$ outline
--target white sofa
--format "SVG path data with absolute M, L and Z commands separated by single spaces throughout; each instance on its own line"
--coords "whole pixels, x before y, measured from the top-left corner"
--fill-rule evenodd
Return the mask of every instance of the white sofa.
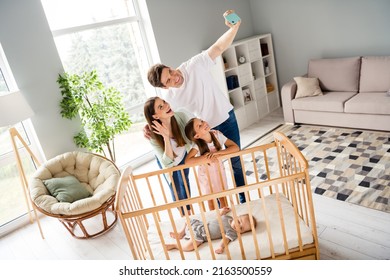
M 365 56 L 363 57 L 356 57 L 332 59 L 315 59 L 309 61 L 307 76 L 309 78 L 318 78 L 320 88 L 323 94 L 301 98 L 296 98 L 298 87 L 295 79 L 285 84 L 282 88 L 281 93 L 285 123 L 300 123 L 346 127 L 390 131 L 390 97 L 387 93 L 390 89 L 390 56 Z

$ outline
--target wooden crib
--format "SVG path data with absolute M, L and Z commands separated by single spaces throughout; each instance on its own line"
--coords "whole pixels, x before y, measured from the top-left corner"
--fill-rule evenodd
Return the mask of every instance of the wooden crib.
M 202 195 L 200 191 L 196 165 L 186 165 L 134 175 L 130 167 L 123 171 L 118 187 L 116 201 L 116 209 L 134 259 L 151 260 L 158 259 L 319 259 L 318 239 L 308 169 L 308 163 L 296 146 L 282 133 L 274 132 L 274 142 L 240 151 L 223 157 L 222 161 L 227 175 L 228 187 L 222 192 Z M 229 215 L 236 219 L 239 214 L 248 213 L 257 221 L 257 227 L 251 219 L 251 231 L 243 234 L 238 234 L 238 238 L 228 244 L 223 254 L 216 254 L 214 251 L 220 240 L 211 240 L 207 229 L 207 241 L 199 246 L 194 242 L 195 251 L 185 252 L 181 249 L 180 240 L 170 237 L 169 232 L 177 233 L 184 223 L 190 224 L 190 219 L 194 216 L 205 223 L 212 218 L 217 219 L 222 229 L 220 211 L 207 211 L 207 201 L 212 199 L 217 207 L 219 197 L 226 197 L 231 209 Z M 191 189 L 191 198 L 172 202 L 171 194 L 164 175 L 172 179 L 172 172 L 179 171 L 183 176 L 184 168 L 190 168 L 190 186 L 186 185 L 187 192 Z M 230 158 L 239 156 L 245 177 L 245 185 L 236 188 Z M 165 245 L 176 241 L 180 249 L 167 251 Z M 244 193 L 247 203 L 239 204 L 238 193 Z M 190 207 L 190 212 L 181 216 L 180 207 Z M 189 226 L 189 234 L 193 237 L 194 233 Z M 223 241 L 227 244 L 224 236 Z

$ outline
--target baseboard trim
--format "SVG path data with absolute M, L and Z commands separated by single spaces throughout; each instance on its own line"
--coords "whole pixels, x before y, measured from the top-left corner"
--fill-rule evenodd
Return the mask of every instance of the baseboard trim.
M 242 149 L 248 148 L 250 146 L 261 139 L 262 138 L 266 136 L 270 133 L 274 131 L 280 127 L 284 125 L 285 124 L 280 124 L 275 127 L 264 133 L 260 136 L 243 147 Z

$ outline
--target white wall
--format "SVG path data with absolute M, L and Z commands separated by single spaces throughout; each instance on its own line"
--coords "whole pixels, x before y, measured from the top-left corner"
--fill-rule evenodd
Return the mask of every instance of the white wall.
M 239 0 L 241 1 L 230 0 L 146 0 L 160 56 L 161 62 L 175 68 L 188 59 L 201 51 L 206 49 L 210 46 L 228 29 L 224 22 L 223 14 L 226 10 L 231 9 L 235 10 L 243 20 L 236 38 L 239 39 L 254 35 L 249 0 Z
M 61 153 L 77 149 L 73 141 L 73 135 L 79 130 L 80 122 L 63 119 L 60 115 L 59 103 L 61 99 L 60 91 L 56 81 L 59 73 L 64 71 L 53 40 L 40 0 L 0 0 L 0 39 L 11 68 L 18 86 L 24 93 L 35 114 L 32 121 L 46 157 L 50 158 Z M 236 39 L 242 38 L 253 35 L 253 29 L 249 1 L 219 0 L 145 0 L 148 6 L 153 28 L 160 54 L 161 61 L 172 66 L 176 66 L 193 55 L 210 46 L 221 35 L 227 30 L 222 15 L 228 9 L 235 9 L 244 20 Z
M 280 86 L 294 77 L 306 73 L 308 60 L 312 58 L 329 58 L 371 55 L 390 55 L 390 0 L 385 0 L 265 0 L 250 0 L 254 29 L 255 33 L 272 33 Z
M 58 74 L 63 72 L 63 68 L 54 43 L 40 0 L 0 0 L 0 40 L 19 89 L 23 92 L 28 102 L 35 113 L 31 120 L 34 126 L 46 158 L 50 158 L 66 151 L 76 150 L 76 147 L 72 138 L 79 126 L 78 121 L 70 121 L 62 118 L 60 114 L 59 104 L 61 97 L 59 88 L 56 82 Z
M 175 67 L 193 55 L 209 47 L 221 35 L 227 30 L 222 15 L 227 9 L 234 9 L 244 19 L 236 38 L 240 39 L 257 34 L 269 33 L 273 35 L 276 60 L 278 68 L 279 84 L 282 85 L 295 76 L 306 73 L 308 59 L 312 58 L 363 55 L 390 55 L 390 38 L 388 30 L 390 26 L 390 1 L 384 0 L 239 0 L 146 0 L 162 63 Z M 76 149 L 72 137 L 78 130 L 79 122 L 63 119 L 59 112 L 60 92 L 56 81 L 58 74 L 64 71 L 41 5 L 40 0 L 0 0 L 0 40 L 17 83 L 35 112 L 32 121 L 47 158 L 64 152 Z

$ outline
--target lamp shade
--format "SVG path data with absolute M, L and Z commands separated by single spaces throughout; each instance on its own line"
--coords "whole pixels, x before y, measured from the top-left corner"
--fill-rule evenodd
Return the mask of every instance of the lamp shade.
M 29 118 L 34 114 L 31 108 L 28 104 L 23 95 L 20 91 L 14 91 L 16 92 L 11 92 L 0 96 L 0 127 L 11 125 L 13 125 Z

